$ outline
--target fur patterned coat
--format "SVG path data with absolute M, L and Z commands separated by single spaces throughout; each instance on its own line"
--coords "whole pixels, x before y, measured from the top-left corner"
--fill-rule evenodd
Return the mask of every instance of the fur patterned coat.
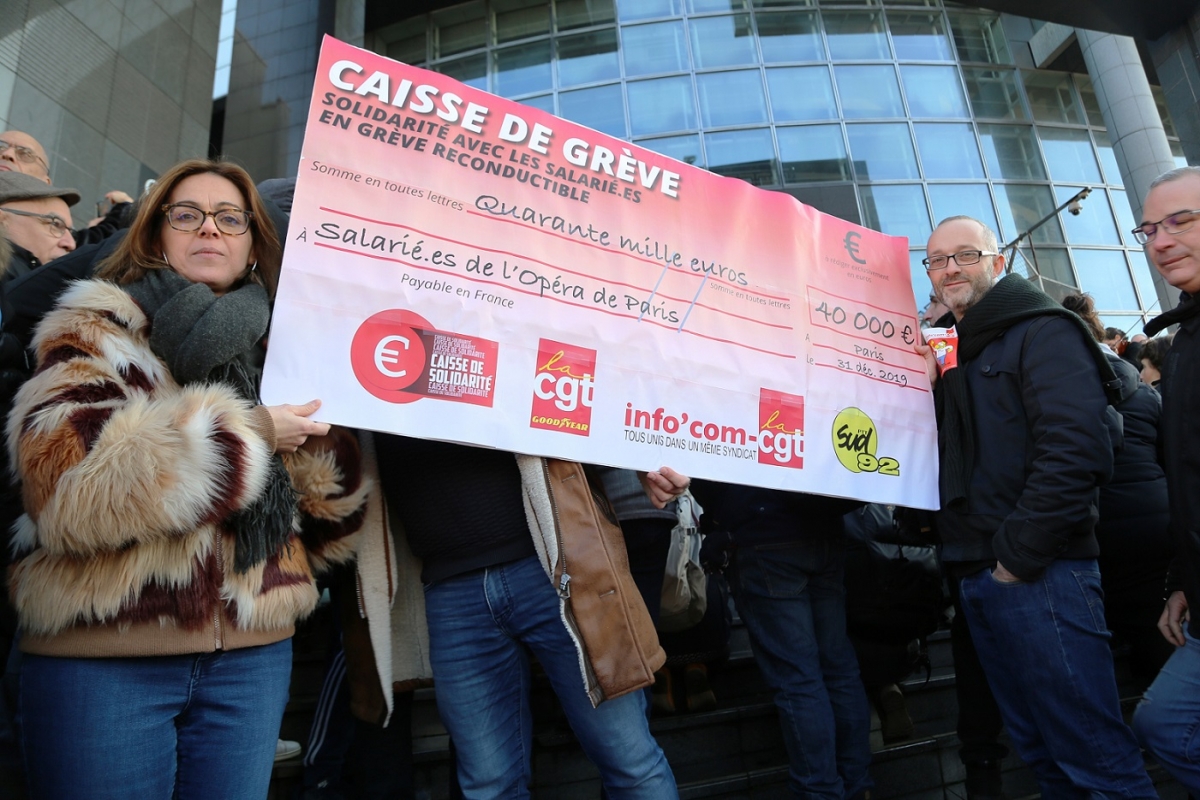
M 132 298 L 113 283 L 86 280 L 71 287 L 39 327 L 34 339 L 38 370 L 17 395 L 7 428 L 10 459 L 22 487 L 25 512 L 13 529 L 9 592 L 20 617 L 23 650 L 44 655 L 101 657 L 183 654 L 267 644 L 292 636 L 295 621 L 311 612 L 318 598 L 312 572 L 352 558 L 368 491 L 354 435 L 337 428 L 284 458 L 299 497 L 299 511 L 288 547 L 242 574 L 233 571 L 235 538 L 223 523 L 233 513 L 250 505 L 264 488 L 273 446 L 273 430 L 265 413 L 222 384 L 180 386 L 149 346 L 149 320 Z

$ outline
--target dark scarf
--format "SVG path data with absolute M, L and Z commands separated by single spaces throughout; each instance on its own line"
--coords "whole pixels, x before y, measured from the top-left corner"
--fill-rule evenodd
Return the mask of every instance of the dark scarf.
M 270 311 L 267 293 L 260 285 L 248 283 L 219 297 L 205 284 L 192 283 L 168 268 L 149 271 L 142 279 L 124 287 L 151 320 L 150 349 L 164 361 L 178 384 L 221 383 L 230 386 L 244 399 L 257 403 L 263 351 L 259 344 L 267 331 Z M 290 477 L 277 453 L 272 455 L 266 488 L 261 496 L 247 508 L 234 512 L 223 523 L 236 534 L 235 572 L 243 573 L 280 551 L 288 542 L 298 501 Z
M 1200 304 L 1189 294 L 1182 292 L 1180 302 L 1175 308 L 1163 313 L 1144 326 L 1144 332 L 1147 336 L 1152 337 L 1171 325 L 1184 322 L 1200 313 Z
M 1076 314 L 1064 308 L 1027 280 L 1017 275 L 1010 275 L 1000 281 L 984 294 L 981 300 L 967 311 L 957 324 L 959 365 L 941 376 L 935 397 L 939 422 L 940 470 L 940 489 L 943 508 L 965 498 L 976 459 L 971 400 L 965 367 L 993 341 L 1018 322 L 1040 316 L 1059 316 L 1074 322 L 1089 345 L 1109 401 L 1119 400 L 1120 382 L 1091 332 Z

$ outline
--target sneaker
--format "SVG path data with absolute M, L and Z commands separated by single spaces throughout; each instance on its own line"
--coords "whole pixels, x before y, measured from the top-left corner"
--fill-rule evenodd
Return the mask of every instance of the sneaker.
M 672 714 L 676 713 L 674 698 L 672 675 L 670 669 L 665 666 L 655 673 L 655 682 L 651 688 L 651 703 L 652 711 L 659 714 Z
M 717 701 L 708 680 L 706 664 L 698 663 L 687 666 L 684 676 L 686 691 L 686 698 L 688 711 L 693 713 L 711 711 L 717 709 Z
M 894 683 L 880 690 L 879 701 L 879 711 L 881 719 L 881 731 L 883 742 L 889 744 L 914 737 L 915 729 L 908 711 L 905 698 L 899 687 Z
M 286 761 L 300 756 L 302 750 L 301 746 L 298 742 L 280 739 L 278 739 L 274 761 L 277 762 Z

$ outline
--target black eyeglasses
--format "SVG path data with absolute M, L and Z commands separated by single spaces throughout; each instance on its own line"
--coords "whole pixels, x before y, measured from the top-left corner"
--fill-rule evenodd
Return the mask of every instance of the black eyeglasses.
M 954 260 L 959 266 L 969 266 L 978 263 L 983 256 L 995 256 L 999 253 L 977 250 L 964 250 L 957 253 L 946 255 L 938 255 L 923 259 L 922 263 L 927 271 L 938 271 L 946 268 L 949 264 L 950 260 Z
M 11 149 L 18 161 L 25 163 L 41 163 L 48 171 L 48 166 L 43 158 L 35 151 L 29 147 L 0 140 L 0 154 Z
M 161 206 L 168 222 L 173 229 L 183 232 L 195 232 L 201 229 L 207 217 L 212 217 L 215 225 L 219 231 L 228 235 L 242 235 L 248 231 L 253 214 L 238 208 L 228 208 L 210 212 L 206 212 L 190 204 L 178 203 Z
M 1169 234 L 1174 235 L 1187 231 L 1194 225 L 1200 210 L 1185 210 L 1174 213 L 1155 223 L 1145 223 L 1131 231 L 1139 244 L 1145 245 L 1154 239 L 1160 228 Z
M 61 238 L 66 232 L 70 230 L 69 224 L 54 214 L 42 214 L 16 209 L 5 207 L 0 207 L 0 211 L 16 215 L 39 219 L 42 222 L 48 227 L 55 238 Z

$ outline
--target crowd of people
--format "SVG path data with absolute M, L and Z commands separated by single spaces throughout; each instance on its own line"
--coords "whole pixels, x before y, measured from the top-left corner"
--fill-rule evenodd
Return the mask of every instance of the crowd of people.
M 1007 268 L 993 231 L 969 216 L 944 219 L 927 240 L 925 266 L 933 290 L 921 324 L 955 330 L 959 361 L 948 367 L 921 343 L 938 419 L 940 511 L 923 515 L 813 495 L 695 480 L 670 468 L 638 473 L 404 436 L 352 431 L 314 421 L 320 400 L 265 407 L 258 391 L 294 183 L 274 180 L 256 187 L 243 169 L 224 161 L 185 160 L 135 198 L 114 190 L 84 227 L 72 229 L 77 190 L 53 185 L 44 148 L 28 134 L 10 130 L 0 135 L 0 402 L 7 419 L 5 465 L 13 480 L 0 502 L 6 572 L 0 650 L 8 659 L 0 705 L 0 781 L 15 798 L 266 797 L 288 693 L 292 633 L 328 586 L 339 610 L 329 693 L 354 720 L 330 766 L 314 758 L 305 798 L 339 797 L 342 761 L 373 776 L 355 783 L 362 798 L 411 793 L 411 779 L 374 776 L 390 752 L 409 747 L 413 689 L 432 684 L 453 751 L 455 792 L 466 798 L 527 797 L 532 779 L 531 657 L 540 664 L 573 731 L 611 798 L 676 798 L 675 776 L 648 723 L 654 685 L 670 681 L 663 644 L 687 654 L 688 708 L 714 705 L 699 652 L 724 644 L 678 644 L 658 630 L 663 576 L 683 494 L 715 548 L 703 559 L 724 573 L 703 589 L 697 629 L 727 630 L 725 584 L 748 631 L 755 660 L 774 696 L 796 798 L 871 798 L 871 704 L 898 721 L 896 675 L 876 663 L 860 613 L 847 625 L 847 530 L 908 530 L 906 546 L 936 547 L 949 596 L 967 794 L 980 800 L 1002 796 L 1003 730 L 1048 797 L 1155 798 L 1142 747 L 1193 794 L 1200 794 L 1200 623 L 1187 613 L 1200 588 L 1200 432 L 1188 407 L 1199 398 L 1200 168 L 1174 169 L 1153 183 L 1136 236 L 1166 282 L 1182 292 L 1180 303 L 1133 337 L 1104 326 L 1086 294 L 1055 300 Z M 1122 718 L 1113 661 L 1113 635 L 1129 649 L 1133 671 L 1149 686 L 1129 728 Z

